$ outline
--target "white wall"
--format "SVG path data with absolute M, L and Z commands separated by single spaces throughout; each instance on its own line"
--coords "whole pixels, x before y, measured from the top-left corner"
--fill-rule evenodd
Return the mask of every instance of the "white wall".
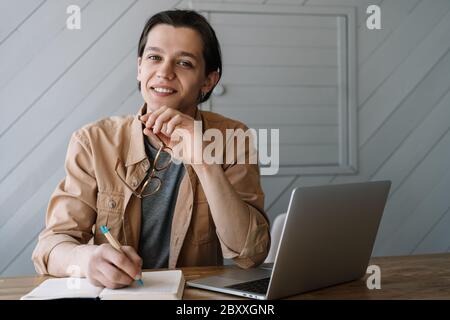
M 30 258 L 38 234 L 43 226 L 46 207 L 50 194 L 64 174 L 63 162 L 70 133 L 82 125 L 108 115 L 135 113 L 141 101 L 135 82 L 136 45 L 144 22 L 151 14 L 176 6 L 178 1 L 156 0 L 28 0 L 24 1 L 1 1 L 0 7 L 0 274 L 4 276 L 34 273 Z M 447 252 L 450 245 L 450 196 L 450 92 L 450 0 L 274 0 L 262 1 L 243 0 L 230 2 L 248 5 L 311 6 L 320 5 L 357 6 L 358 124 L 358 175 L 285 176 L 263 177 L 263 184 L 266 195 L 266 208 L 271 218 L 286 210 L 290 189 L 297 186 L 385 179 L 394 181 L 374 251 L 374 255 L 411 254 L 429 252 Z M 381 4 L 383 30 L 371 31 L 365 27 L 365 8 L 370 4 Z M 65 29 L 66 9 L 70 3 L 82 6 L 82 30 L 72 31 Z M 192 1 L 194 9 L 197 1 Z

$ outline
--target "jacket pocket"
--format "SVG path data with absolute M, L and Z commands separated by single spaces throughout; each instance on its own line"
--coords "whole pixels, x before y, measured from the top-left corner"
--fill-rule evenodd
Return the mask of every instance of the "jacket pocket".
M 124 194 L 117 192 L 99 191 L 97 195 L 97 215 L 95 235 L 95 243 L 105 243 L 106 239 L 99 229 L 103 225 L 107 226 L 110 230 L 110 232 L 117 240 L 122 228 L 122 217 L 124 209 Z

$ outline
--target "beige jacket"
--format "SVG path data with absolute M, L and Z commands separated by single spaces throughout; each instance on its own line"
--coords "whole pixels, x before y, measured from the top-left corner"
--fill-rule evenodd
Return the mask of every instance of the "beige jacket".
M 32 257 L 37 273 L 44 274 L 55 273 L 61 275 L 65 274 L 65 265 L 54 261 L 54 265 L 49 269 L 49 257 L 53 249 L 63 243 L 72 243 L 80 247 L 90 244 L 105 244 L 106 240 L 99 230 L 100 225 L 106 225 L 111 229 L 111 233 L 124 245 L 129 245 L 138 250 L 141 222 L 141 201 L 117 178 L 114 168 L 117 158 L 122 159 L 122 166 L 118 170 L 130 185 L 137 188 L 144 179 L 150 164 L 145 153 L 142 126 L 138 118 L 145 110 L 145 104 L 137 114 L 124 117 L 110 117 L 85 126 L 73 134 L 70 141 L 65 162 L 66 177 L 59 184 L 50 199 L 47 212 L 45 229 L 40 234 L 38 243 L 33 253 Z M 198 177 L 190 165 L 185 165 L 186 170 L 180 185 L 171 228 L 169 268 L 189 266 L 223 265 L 223 257 L 233 259 L 239 267 L 247 268 L 255 266 L 263 262 L 270 246 L 269 222 L 264 211 L 264 195 L 260 185 L 259 166 L 254 164 L 224 164 L 222 167 L 228 180 L 247 207 L 245 212 L 239 212 L 240 220 L 227 219 L 229 208 L 216 209 L 215 216 L 221 216 L 220 225 L 212 217 L 210 208 L 203 189 L 208 187 L 200 184 Z M 248 129 L 243 124 L 214 113 L 197 110 L 195 119 L 202 121 L 203 129 L 216 128 L 225 133 L 225 129 Z M 246 240 L 233 248 L 229 243 L 236 243 L 236 235 L 233 227 L 244 222 L 249 221 L 247 234 L 240 237 Z M 236 247 L 242 248 L 239 252 Z

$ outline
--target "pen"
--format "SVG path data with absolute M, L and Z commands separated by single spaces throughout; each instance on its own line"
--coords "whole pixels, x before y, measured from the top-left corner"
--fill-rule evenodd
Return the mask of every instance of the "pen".
M 107 227 L 103 225 L 103 226 L 100 227 L 101 232 L 104 234 L 110 244 L 117 250 L 123 253 L 124 253 L 118 241 L 112 236 Z M 143 280 L 138 276 L 137 275 L 135 279 L 140 286 L 144 285 Z

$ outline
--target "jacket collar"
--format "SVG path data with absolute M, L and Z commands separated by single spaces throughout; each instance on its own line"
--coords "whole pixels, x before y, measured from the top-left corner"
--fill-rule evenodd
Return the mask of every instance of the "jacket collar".
M 139 119 L 140 116 L 146 113 L 146 104 L 144 103 L 139 110 L 139 111 L 133 118 L 131 126 L 131 136 L 129 144 L 127 159 L 125 164 L 126 168 L 147 158 L 146 156 L 144 144 L 144 135 L 142 131 L 142 124 Z
M 127 167 L 135 164 L 147 158 L 145 150 L 143 129 L 141 121 L 140 122 L 139 117 L 147 112 L 147 106 L 145 102 L 141 107 L 138 112 L 133 118 L 131 126 L 131 138 L 129 144 L 127 159 L 125 165 Z M 202 119 L 200 111 L 197 106 L 195 114 L 195 120 L 201 121 Z

